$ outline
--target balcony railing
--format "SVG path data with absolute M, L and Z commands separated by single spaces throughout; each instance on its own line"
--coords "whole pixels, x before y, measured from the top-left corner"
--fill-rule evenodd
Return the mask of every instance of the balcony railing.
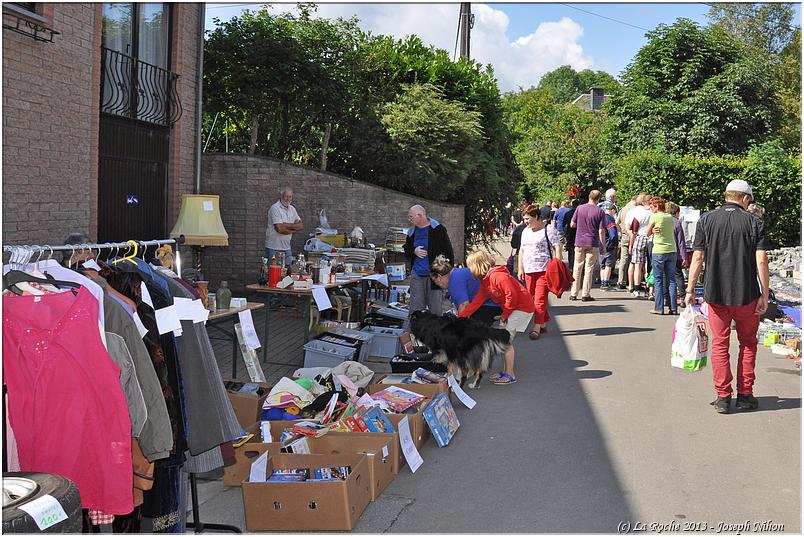
M 183 112 L 176 86 L 178 75 L 169 71 L 142 61 L 120 52 L 102 47 L 102 79 L 101 112 L 161 125 L 168 126 L 178 121 Z

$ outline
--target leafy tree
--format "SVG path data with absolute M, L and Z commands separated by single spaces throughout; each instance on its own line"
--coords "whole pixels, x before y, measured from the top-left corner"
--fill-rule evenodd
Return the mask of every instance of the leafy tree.
M 552 100 L 552 93 L 544 87 L 506 96 L 506 117 L 514 139 L 514 153 L 525 177 L 525 184 L 520 187 L 520 193 L 534 196 L 533 200 L 555 200 L 567 198 L 570 188 L 579 187 L 582 193 L 599 186 L 601 170 L 605 161 L 605 140 L 604 133 L 608 119 L 605 113 L 591 112 L 570 104 L 555 104 Z
M 710 5 L 708 16 L 712 22 L 749 44 L 762 50 L 767 54 L 777 55 L 792 41 L 795 28 L 793 23 L 795 16 L 794 4 L 790 3 L 715 3 Z
M 616 90 L 618 83 L 612 76 L 603 71 L 594 71 L 587 69 L 577 72 L 570 65 L 565 65 L 543 75 L 537 88 L 549 91 L 556 103 L 570 103 L 582 94 L 587 93 L 591 87 L 603 87 L 608 94 Z
M 758 51 L 745 45 L 717 26 L 702 28 L 690 20 L 679 18 L 673 26 L 661 25 L 647 34 L 648 43 L 642 47 L 624 72 L 621 89 L 606 103 L 613 122 L 610 142 L 617 151 L 652 149 L 673 153 L 730 154 L 743 154 L 751 144 L 769 139 L 779 126 L 780 112 L 774 94 L 774 81 L 769 60 Z
M 780 55 L 780 63 L 777 69 L 778 87 L 776 93 L 783 115 L 780 131 L 780 137 L 787 149 L 796 152 L 800 152 L 801 144 L 801 31 L 799 27 L 795 32 L 792 40 Z

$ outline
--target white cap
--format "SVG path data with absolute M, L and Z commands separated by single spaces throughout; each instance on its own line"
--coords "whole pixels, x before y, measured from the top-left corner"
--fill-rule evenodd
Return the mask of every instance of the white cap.
M 747 194 L 751 196 L 753 201 L 753 194 L 751 186 L 744 180 L 733 180 L 726 186 L 726 191 L 732 191 L 741 192 Z

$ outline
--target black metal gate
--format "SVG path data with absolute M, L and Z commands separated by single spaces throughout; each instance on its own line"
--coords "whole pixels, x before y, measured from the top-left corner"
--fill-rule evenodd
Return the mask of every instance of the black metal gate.
M 101 113 L 100 122 L 99 145 L 98 242 L 114 242 L 135 239 L 143 240 L 163 238 L 169 230 L 166 221 L 170 127 L 150 124 Z

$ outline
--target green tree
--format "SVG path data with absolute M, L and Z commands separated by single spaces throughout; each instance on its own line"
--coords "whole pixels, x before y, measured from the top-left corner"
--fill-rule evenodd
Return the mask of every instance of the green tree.
M 776 92 L 783 113 L 783 117 L 780 132 L 780 137 L 788 151 L 800 152 L 801 142 L 801 28 L 795 30 L 792 40 L 780 55 L 780 63 L 777 69 L 778 86 Z
M 673 153 L 730 154 L 743 154 L 752 144 L 769 139 L 778 129 L 780 113 L 775 95 L 771 64 L 768 58 L 755 49 L 747 46 L 717 26 L 702 28 L 690 20 L 680 18 L 673 26 L 661 25 L 647 34 L 648 43 L 640 49 L 623 74 L 621 88 L 607 103 L 612 122 L 610 143 L 617 152 L 651 149 Z
M 749 44 L 762 50 L 769 55 L 777 55 L 792 41 L 795 28 L 794 24 L 795 14 L 794 4 L 790 3 L 715 3 L 710 5 L 708 16 L 712 22 Z
M 537 87 L 550 93 L 556 103 L 570 103 L 582 94 L 588 93 L 591 87 L 603 87 L 607 94 L 614 92 L 618 85 L 614 77 L 603 71 L 595 71 L 588 69 L 577 72 L 570 65 L 565 65 L 543 75 Z

